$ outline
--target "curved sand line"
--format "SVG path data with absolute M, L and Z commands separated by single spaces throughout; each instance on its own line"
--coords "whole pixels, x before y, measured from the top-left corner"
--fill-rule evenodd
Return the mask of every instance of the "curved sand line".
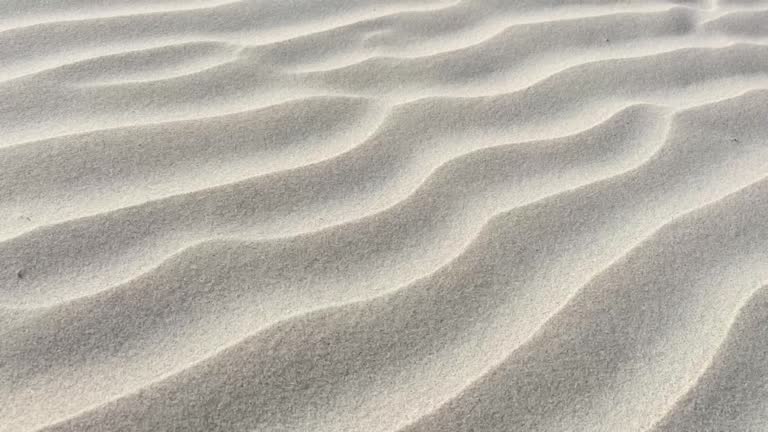
M 247 344 L 243 340 L 233 347 L 228 348 L 220 354 L 218 354 L 216 359 L 209 359 L 204 363 L 199 365 L 195 365 L 194 369 L 210 367 L 211 363 L 215 364 L 220 363 L 229 356 L 234 355 L 233 352 L 241 351 L 245 348 L 252 352 L 252 348 L 248 347 L 252 342 Z M 351 311 L 347 310 L 353 305 L 348 305 L 341 307 L 339 311 L 332 315 L 335 315 L 334 320 L 336 323 L 341 318 L 348 317 Z M 292 322 L 294 320 L 301 322 L 311 319 L 314 321 L 318 318 L 313 318 L 309 316 L 305 316 L 301 317 L 291 318 Z M 186 372 L 178 377 L 174 377 L 171 381 L 185 380 L 185 375 L 195 375 L 190 372 Z M 267 330 L 263 330 L 260 334 L 249 338 L 250 339 L 260 340 L 266 337 L 261 334 Z M 630 254 L 630 256 L 639 254 L 637 253 L 644 250 L 636 246 Z M 392 308 L 388 307 L 385 309 L 393 311 L 398 309 L 402 306 L 397 306 L 393 305 Z M 85 415 L 78 416 L 80 417 L 93 416 L 94 414 L 93 410 Z M 288 322 L 281 322 L 277 327 L 282 327 L 288 324 Z M 155 383 L 152 387 L 161 387 L 164 385 L 160 383 Z M 114 401 L 110 403 L 111 406 L 118 405 L 118 401 Z M 286 332 L 279 332 L 281 338 L 284 334 L 290 336 L 290 333 L 286 334 Z M 320 316 L 326 315 L 327 311 L 320 311 Z M 77 418 L 69 421 L 75 423 L 81 419 Z M 766 183 L 765 181 L 760 182 L 763 186 L 763 190 Z M 277 343 L 281 343 L 278 341 L 271 341 L 270 344 Z M 676 221 L 673 225 L 680 225 L 680 222 Z M 523 346 L 527 346 L 529 342 L 523 342 Z M 651 240 L 644 240 L 643 245 Z M 315 311 L 312 315 L 315 316 L 319 314 Z M 132 399 L 138 397 L 138 394 L 130 398 Z M 315 323 L 311 326 L 316 327 L 318 323 Z M 269 333 L 276 333 L 272 330 L 269 330 Z M 699 214 L 707 212 L 698 211 Z M 465 318 L 460 321 L 466 322 Z M 684 219 L 691 219 L 691 217 L 687 217 Z M 390 320 L 386 320 L 386 322 L 393 322 Z M 659 237 L 658 234 L 652 237 Z M 357 312 L 353 315 L 359 315 Z M 507 357 L 511 357 L 511 355 L 507 355 Z M 376 300 L 373 302 L 380 301 L 380 300 Z M 438 374 L 433 375 L 438 377 Z M 559 316 L 562 313 L 558 313 Z M 507 362 L 510 360 L 504 360 Z M 707 207 L 712 207 L 711 205 Z M 551 319 L 550 317 L 547 321 Z M 299 348 L 300 345 L 296 347 Z
M 676 430 L 695 427 L 701 431 L 730 430 L 748 430 L 761 427 L 761 418 L 765 411 L 765 390 L 766 362 L 764 341 L 761 335 L 764 334 L 766 318 L 766 285 L 756 290 L 740 310 L 738 315 L 730 327 L 727 339 L 723 342 L 704 373 L 700 376 L 688 391 L 652 430 L 659 431 Z M 738 379 L 748 390 L 741 395 L 729 396 L 723 404 L 722 396 L 731 393 L 728 389 L 736 384 Z
M 600 161 L 605 155 L 595 151 L 585 152 L 577 144 L 588 138 L 593 132 L 590 130 L 583 134 L 557 139 L 551 149 L 543 148 L 544 152 L 557 151 L 562 151 L 581 154 L 577 159 L 582 159 L 586 166 L 582 167 L 577 167 L 571 175 L 576 175 L 579 183 L 584 183 L 601 176 L 601 171 L 606 170 L 609 174 L 613 170 L 623 170 L 625 166 L 637 163 L 652 155 L 661 139 L 662 130 L 661 126 L 656 127 L 657 138 L 648 142 L 649 148 L 643 152 L 637 152 L 637 143 L 642 145 L 650 128 L 642 126 L 660 121 L 659 117 L 661 113 L 655 113 L 653 108 L 646 108 L 638 107 L 634 109 L 629 109 L 609 120 L 609 124 L 598 126 L 595 132 L 599 136 L 611 133 L 612 128 L 625 123 L 624 118 L 636 117 L 638 125 L 624 132 L 626 135 L 617 139 L 615 144 L 611 142 L 604 144 L 599 140 L 595 140 L 591 148 L 596 149 L 603 145 L 616 145 L 615 150 L 620 163 L 617 168 L 607 164 L 600 170 L 587 171 L 587 167 Z M 21 251 L 28 248 L 29 242 L 45 241 L 53 259 L 59 254 L 53 251 L 57 248 L 63 248 L 67 249 L 80 248 L 77 244 L 88 238 L 89 250 L 83 249 L 80 255 L 70 257 L 82 263 L 89 261 L 93 257 L 104 256 L 103 251 L 98 248 L 93 236 L 86 234 L 94 226 L 108 226 L 115 223 L 122 223 L 125 217 L 134 218 L 137 213 L 142 220 L 147 221 L 155 218 L 159 221 L 151 224 L 157 227 L 160 221 L 165 220 L 171 215 L 175 214 L 179 205 L 178 199 L 191 199 L 192 202 L 199 203 L 200 197 L 180 197 L 166 202 L 159 202 L 150 211 L 158 215 L 152 217 L 141 207 L 114 214 L 107 214 L 100 223 L 95 224 L 88 218 L 60 226 L 54 226 L 49 229 L 38 232 L 34 231 L 24 236 L 0 243 L 4 255 L 12 262 L 17 261 L 19 266 L 23 267 L 26 260 Z M 520 174 L 512 173 L 511 177 L 498 169 L 489 172 L 490 176 L 511 181 L 531 182 L 531 185 L 540 185 L 541 191 L 532 191 L 531 196 L 510 196 L 506 199 L 514 202 L 534 200 L 551 193 L 557 193 L 560 189 L 560 185 L 570 178 L 560 178 L 556 183 L 545 184 L 548 177 L 538 178 L 539 174 L 528 169 Z M 203 237 L 198 234 L 182 243 L 173 240 L 171 236 L 179 232 L 182 228 L 181 221 L 177 219 L 173 224 L 175 232 L 167 231 L 163 237 L 158 238 L 156 234 L 160 234 L 156 228 L 146 232 L 149 237 L 142 239 L 136 231 L 130 234 L 131 238 L 126 237 L 124 241 L 119 242 L 121 248 L 126 252 L 130 252 L 127 242 L 140 240 L 145 253 L 147 247 L 154 244 L 161 247 L 160 252 L 164 249 L 174 252 L 184 248 L 183 244 L 187 243 L 196 238 L 210 238 L 213 233 L 209 233 Z M 375 213 L 351 223 L 363 227 L 371 219 L 380 221 L 376 223 L 399 224 L 399 215 L 403 206 L 407 212 L 418 211 L 420 204 L 409 189 L 406 200 L 401 202 L 401 198 L 396 196 L 393 204 L 384 208 L 385 212 L 381 213 Z M 443 201 L 449 200 L 460 204 L 459 197 L 452 196 L 457 192 L 446 195 L 443 191 L 451 176 L 451 168 L 445 167 L 443 178 L 436 187 L 423 187 L 420 194 L 435 195 L 430 200 L 439 199 Z M 27 276 L 14 291 L 26 293 L 27 296 L 45 287 L 34 288 L 35 278 L 45 275 L 27 266 L 26 270 Z M 523 162 L 522 156 L 529 152 L 534 154 L 538 151 L 539 143 L 532 142 L 518 150 L 516 145 L 505 146 L 513 163 Z M 258 232 L 252 227 L 244 233 L 243 215 L 237 213 L 231 216 L 235 218 L 229 223 L 240 233 L 252 236 Z M 302 201 L 306 201 L 305 194 L 302 181 L 299 188 L 293 187 L 289 189 L 283 187 L 276 203 L 283 204 L 289 196 L 288 191 L 294 190 L 301 193 L 300 197 Z M 265 195 L 256 190 L 260 199 L 255 199 L 251 202 L 266 207 L 264 214 L 275 213 L 271 210 L 273 199 L 267 200 Z M 370 151 L 378 152 L 384 150 L 389 154 L 389 148 L 378 146 L 371 146 L 368 151 L 358 155 L 351 162 L 369 160 Z M 185 230 L 193 233 L 202 231 L 199 227 L 199 214 L 190 220 L 191 225 Z M 325 231 L 321 231 L 315 234 L 310 229 L 306 234 L 294 235 L 299 242 L 303 237 L 312 236 L 321 239 Z M 265 190 L 272 190 L 275 186 L 275 175 L 264 178 Z M 86 288 L 83 281 L 77 281 L 77 274 L 70 274 L 72 286 L 80 285 L 79 290 Z M 337 169 L 338 164 L 333 164 L 330 170 L 323 168 L 321 172 L 344 173 L 350 171 Z M 114 234 L 111 229 L 106 229 L 103 233 L 110 233 L 104 247 L 115 242 Z M 291 215 L 280 212 L 272 216 L 282 223 Z M 122 271 L 126 270 L 129 258 L 124 255 L 120 257 Z M 349 232 L 348 227 L 344 226 L 331 227 L 336 233 Z M 225 226 L 219 228 L 220 236 L 232 232 L 232 228 Z M 319 183 L 315 175 L 308 177 L 307 182 Z M 317 212 L 313 211 L 308 215 L 313 218 L 318 218 Z M 478 202 L 480 208 L 487 207 L 490 203 L 484 203 Z M 553 170 L 552 175 L 562 177 L 562 173 Z M 334 181 L 326 180 L 318 184 L 334 184 Z M 38 255 L 37 262 L 42 265 L 44 258 Z M 318 194 L 316 190 L 310 197 L 317 200 Z M 217 200 L 221 198 L 219 193 L 210 196 Z M 302 217 L 300 226 L 306 230 L 306 226 Z M 369 176 L 370 171 L 364 169 L 360 171 Z M 60 264 L 49 266 L 52 268 L 61 268 Z M 59 237 L 56 241 L 50 242 L 51 237 Z M 104 261 L 98 265 L 104 270 Z M 541 163 L 549 163 L 546 159 L 542 158 Z M 492 189 L 484 192 L 484 194 L 492 193 Z M 76 266 L 76 262 L 71 262 L 69 266 Z M 382 164 L 382 168 L 389 169 L 387 165 Z M 295 181 L 295 176 L 286 178 Z M 484 186 L 477 184 L 476 188 Z M 247 185 L 251 190 L 253 185 Z M 314 210 L 314 204 L 309 210 Z M 50 290 L 45 296 L 50 296 Z M 81 274 L 88 273 L 81 270 Z M 111 276 L 108 272 L 104 276 Z M 278 240 L 278 242 L 291 240 Z M 569 146 L 569 142 L 575 142 Z M 250 219 L 250 215 L 244 215 Z
M 763 331 L 768 201 L 768 36 L 762 23 L 766 8 L 751 0 L 393 0 L 299 0 L 294 2 L 194 0 L 9 1 L 0 12 L 0 198 L 0 431 L 238 431 L 306 430 L 425 431 L 752 431 L 767 423 Z
M 220 191 L 212 190 L 205 194 L 210 196 L 206 201 L 213 201 L 205 206 L 216 208 L 221 204 L 213 204 L 220 200 L 221 192 L 225 192 L 230 197 L 234 190 L 245 191 L 246 189 L 250 190 L 246 196 L 252 196 L 254 201 L 249 206 L 243 207 L 244 204 L 237 204 L 241 207 L 238 212 L 227 217 L 233 221 L 228 224 L 223 224 L 214 233 L 210 233 L 210 228 L 205 228 L 208 234 L 191 234 L 200 231 L 199 224 L 200 215 L 192 215 L 185 229 L 180 219 L 167 219 L 180 208 L 185 208 L 194 203 L 199 207 L 200 199 L 206 195 L 179 197 L 166 202 L 150 203 L 149 208 L 140 207 L 129 209 L 123 212 L 114 214 L 108 214 L 101 218 L 100 227 L 103 223 L 114 224 L 118 223 L 137 224 L 129 221 L 141 219 L 145 223 L 150 220 L 157 220 L 152 225 L 152 232 L 142 236 L 138 235 L 138 231 L 133 230 L 124 234 L 131 236 L 120 242 L 120 248 L 125 252 L 115 255 L 114 246 L 109 245 L 117 240 L 109 229 L 103 230 L 104 234 L 109 233 L 109 237 L 104 238 L 104 247 L 108 247 L 114 251 L 109 254 L 116 259 L 115 264 L 121 267 L 123 275 L 114 277 L 103 281 L 109 284 L 115 284 L 117 280 L 127 278 L 129 274 L 134 273 L 139 270 L 132 270 L 126 264 L 132 261 L 125 253 L 134 253 L 136 246 L 140 247 L 145 260 L 149 257 L 149 261 L 140 261 L 135 264 L 142 267 L 153 266 L 158 260 L 184 247 L 178 241 L 193 235 L 193 239 L 202 235 L 209 238 L 213 235 L 218 237 L 231 235 L 232 229 L 226 226 L 240 225 L 244 217 L 251 218 L 255 211 L 268 218 L 256 226 L 251 225 L 250 235 L 263 236 L 260 232 L 272 232 L 273 236 L 281 231 L 286 235 L 295 235 L 309 230 L 310 224 L 315 225 L 316 229 L 335 224 L 324 221 L 333 221 L 334 218 L 328 218 L 329 214 L 323 212 L 318 206 L 318 199 L 322 199 L 326 211 L 336 209 L 347 212 L 346 208 L 360 209 L 362 203 L 354 201 L 345 203 L 339 203 L 336 195 L 340 191 L 334 176 L 351 169 L 378 182 L 377 177 L 370 174 L 377 171 L 386 170 L 392 171 L 393 162 L 390 155 L 394 149 L 390 147 L 391 143 L 382 144 L 379 139 L 374 138 L 370 146 L 366 150 L 355 152 L 355 157 L 331 161 L 327 164 L 313 167 L 312 169 L 302 169 L 307 175 L 306 180 L 297 181 L 302 177 L 297 178 L 294 173 L 286 173 L 286 180 L 291 179 L 287 185 L 276 190 L 280 195 L 266 201 L 267 197 L 274 196 L 272 191 L 266 195 L 258 189 L 254 190 L 252 185 L 248 183 L 226 188 Z M 98 260 L 98 266 L 90 271 L 84 268 L 79 269 L 77 274 L 70 274 L 66 276 L 71 282 L 80 284 L 82 289 L 87 284 L 99 284 L 99 279 L 95 279 L 93 273 L 97 267 L 101 277 L 109 277 L 112 272 L 104 273 L 104 260 L 96 257 L 104 256 L 103 251 L 98 250 L 96 239 L 77 226 L 85 227 L 90 223 L 86 220 L 79 220 L 59 227 L 55 226 L 50 230 L 65 232 L 67 236 L 72 237 L 76 243 L 62 239 L 57 240 L 58 245 L 54 246 L 48 241 L 44 248 L 50 250 L 52 256 L 57 256 L 54 250 L 58 249 L 77 249 L 82 251 L 77 257 L 72 257 L 82 262 L 88 254 Z M 18 246 L 12 246 L 8 248 L 7 241 L 2 243 L 3 254 L 9 263 L 13 263 L 9 269 L 27 267 L 26 261 L 31 261 L 17 251 Z M 299 192 L 295 199 L 301 199 L 297 203 L 303 202 L 304 211 L 309 211 L 304 215 L 287 213 L 283 211 L 276 212 L 270 208 L 276 204 L 283 205 L 290 199 L 290 195 Z M 21 286 L 30 293 L 38 291 L 33 287 L 35 274 L 42 278 L 46 277 L 37 270 L 30 269 L 30 276 Z M 400 200 L 411 193 L 412 187 L 408 187 L 401 196 L 394 195 L 389 202 L 385 202 L 383 207 L 374 208 L 374 212 L 382 210 Z M 278 178 L 273 176 L 264 178 L 262 182 L 265 190 L 274 190 L 275 183 Z M 57 269 L 62 267 L 63 262 L 45 264 L 43 257 L 39 256 L 35 259 L 40 267 L 48 267 Z M 335 194 L 328 196 L 328 200 L 322 198 L 328 193 L 318 194 L 318 186 L 309 186 L 319 184 L 322 188 L 328 186 Z M 158 228 L 164 224 L 176 232 L 158 236 Z M 434 165 L 438 165 L 451 154 L 443 151 L 441 157 L 435 160 Z M 379 153 L 384 150 L 385 163 L 376 162 L 382 156 L 373 156 L 370 152 Z M 397 148 L 405 148 L 410 145 L 405 141 L 397 144 Z M 91 244 L 86 248 L 77 245 L 84 240 Z M 327 172 L 333 173 L 331 177 L 324 175 L 318 178 L 316 173 L 322 173 Z M 23 245 L 27 242 L 18 238 L 13 244 Z M 366 164 L 359 168 L 353 168 L 360 160 Z M 50 236 L 52 231 L 44 231 L 37 235 Z M 304 188 L 316 189 L 308 196 Z M 156 251 L 149 256 L 147 246 Z M 237 228 L 235 232 L 243 233 L 243 228 Z M 246 210 L 254 205 L 259 205 L 253 210 Z M 169 234 L 176 236 L 179 240 L 174 240 Z M 241 203 L 245 196 L 235 201 Z M 275 221 L 268 224 L 264 224 L 270 219 Z M 408 173 L 402 167 L 399 172 Z M 150 217 L 147 211 L 157 215 Z M 188 243 L 195 240 L 181 240 Z M 335 207 L 339 204 L 343 204 L 341 208 Z M 223 221 L 222 215 L 216 217 Z M 419 140 L 418 136 L 414 136 L 415 141 Z M 130 220 L 124 219 L 130 214 Z M 403 180 L 410 180 L 406 175 Z M 385 126 L 383 133 L 389 128 Z M 279 183 L 286 184 L 283 179 Z M 288 195 L 287 191 L 295 191 Z M 62 256 L 58 256 L 57 260 L 61 260 Z M 64 266 L 72 266 L 72 262 Z M 293 218 L 294 222 L 287 225 Z M 381 185 L 388 185 L 387 181 Z M 365 192 L 365 196 L 372 195 Z M 297 228 L 290 228 L 291 224 Z M 271 201 L 279 198 L 280 201 Z M 275 204 L 267 204 L 270 202 L 275 202 Z M 289 185 L 290 189 L 284 189 Z M 340 166 L 346 167 L 341 170 Z M 96 262 L 89 264 L 93 266 Z M 316 222 L 320 222 L 319 227 Z M 287 232 L 283 231 L 288 228 Z
M 648 177 L 650 176 L 638 175 L 634 176 L 636 177 L 643 178 Z M 77 345 L 76 343 L 75 345 Z

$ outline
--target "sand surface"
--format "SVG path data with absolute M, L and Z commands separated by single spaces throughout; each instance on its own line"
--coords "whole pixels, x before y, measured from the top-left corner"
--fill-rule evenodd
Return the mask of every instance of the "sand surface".
M 768 2 L 743 0 L 3 0 L 0 9 L 0 432 L 109 431 L 522 432 L 694 432 L 768 431 Z

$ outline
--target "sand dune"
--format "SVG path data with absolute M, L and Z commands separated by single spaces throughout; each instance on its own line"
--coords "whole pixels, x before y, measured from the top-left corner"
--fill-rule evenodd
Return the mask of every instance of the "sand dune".
M 611 0 L 397 0 L 272 2 L 260 0 L 112 0 L 56 2 L 12 0 L 0 6 L 0 194 L 0 310 L 0 431 L 759 431 L 768 430 L 768 353 L 765 346 L 768 294 L 768 5 L 748 0 L 629 1 Z

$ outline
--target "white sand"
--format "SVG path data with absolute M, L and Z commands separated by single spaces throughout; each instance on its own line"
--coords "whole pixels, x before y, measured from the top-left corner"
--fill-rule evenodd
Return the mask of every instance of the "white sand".
M 4 0 L 0 5 L 0 432 L 51 431 L 326 431 L 330 432 L 575 431 L 768 431 L 768 0 Z

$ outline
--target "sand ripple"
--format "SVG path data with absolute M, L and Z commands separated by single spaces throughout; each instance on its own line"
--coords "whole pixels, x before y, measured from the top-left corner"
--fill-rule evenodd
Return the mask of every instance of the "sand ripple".
M 397 0 L 272 2 L 253 0 L 70 1 L 12 0 L 0 5 L 0 230 L 0 431 L 634 431 L 763 431 L 768 423 L 768 120 L 768 6 L 750 0 Z

